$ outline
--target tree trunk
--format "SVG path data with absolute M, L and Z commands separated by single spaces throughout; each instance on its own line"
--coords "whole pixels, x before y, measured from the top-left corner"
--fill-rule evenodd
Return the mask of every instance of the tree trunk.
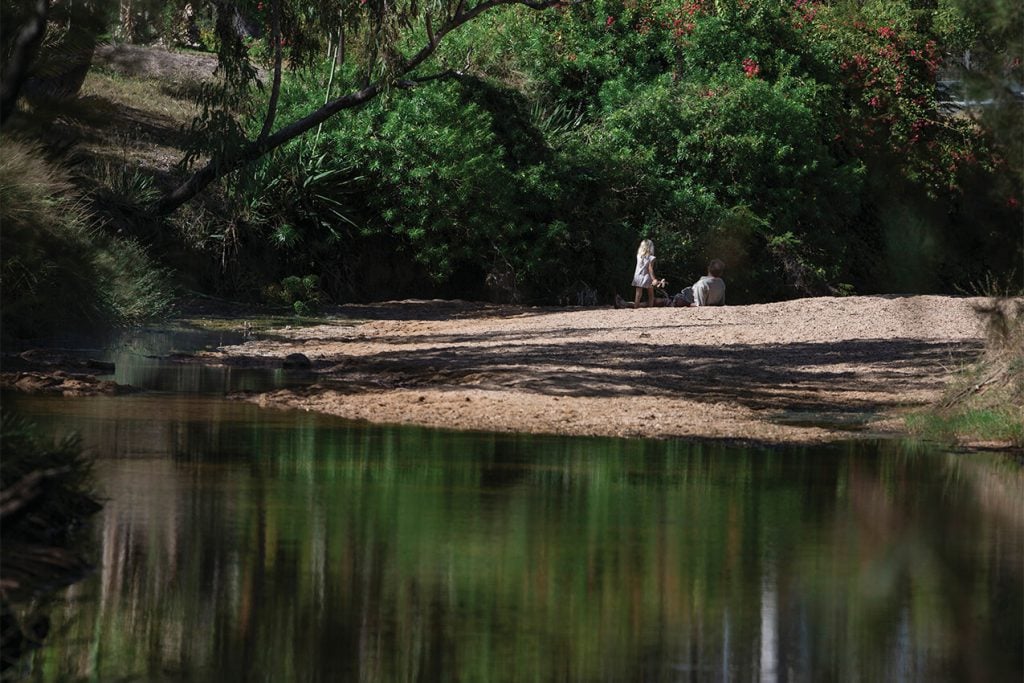
M 49 5 L 48 0 L 37 0 L 33 8 L 33 14 L 19 32 L 15 40 L 11 56 L 4 71 L 0 85 L 0 127 L 14 111 L 19 93 L 28 75 L 29 67 L 45 34 Z
M 119 28 L 120 38 L 128 43 L 133 43 L 135 35 L 135 14 L 132 0 L 120 0 L 119 7 Z

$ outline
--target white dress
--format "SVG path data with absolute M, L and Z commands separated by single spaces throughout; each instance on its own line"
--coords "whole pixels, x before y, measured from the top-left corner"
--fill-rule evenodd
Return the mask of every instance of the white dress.
M 636 268 L 632 284 L 635 287 L 647 288 L 653 286 L 653 279 L 650 273 L 649 265 L 656 260 L 653 255 L 642 256 L 638 256 Z

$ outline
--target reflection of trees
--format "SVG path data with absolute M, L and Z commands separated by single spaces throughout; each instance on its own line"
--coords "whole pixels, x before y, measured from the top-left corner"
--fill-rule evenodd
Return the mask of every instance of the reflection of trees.
M 1015 670 L 1015 655 L 993 653 L 993 645 L 1022 634 L 1019 618 L 982 621 L 965 634 L 969 648 L 956 648 L 973 616 L 993 612 L 1008 592 L 1020 598 L 1020 577 L 994 559 L 996 537 L 1020 540 L 1022 531 L 976 506 L 969 490 L 930 457 L 837 450 L 744 451 L 709 445 L 449 434 L 422 430 L 350 429 L 311 416 L 279 421 L 276 413 L 267 423 L 209 425 L 195 420 L 169 440 L 178 459 L 114 464 L 105 473 L 113 494 L 103 521 L 104 566 L 99 600 L 84 605 L 71 637 L 103 644 L 101 659 L 68 658 L 68 673 L 106 677 L 179 669 L 196 678 L 270 677 L 280 680 L 410 680 L 746 678 L 792 671 L 809 680 L 942 677 L 943 667 L 967 678 Z
M 1011 539 L 1017 548 L 1024 537 L 1024 515 L 997 517 L 985 509 L 983 489 L 968 485 L 958 475 L 966 456 L 908 455 L 892 445 L 881 459 L 851 458 L 841 472 L 839 503 L 843 506 L 820 543 L 805 545 L 803 565 L 785 574 L 804 577 L 804 607 L 811 609 L 810 622 L 831 621 L 835 627 L 816 631 L 812 649 L 824 670 L 844 679 L 865 677 L 865 666 L 875 659 L 871 679 L 998 680 L 1001 675 L 1021 670 L 1021 590 L 1019 553 L 1006 553 L 1003 544 Z M 999 474 L 989 466 L 981 468 L 1003 486 L 1015 481 L 1018 494 L 1024 493 L 1019 471 Z M 1007 597 L 1019 608 L 1017 616 L 991 614 Z M 828 571 L 821 571 L 821 557 L 832 556 Z M 1007 592 L 1001 599 L 990 589 L 997 585 Z

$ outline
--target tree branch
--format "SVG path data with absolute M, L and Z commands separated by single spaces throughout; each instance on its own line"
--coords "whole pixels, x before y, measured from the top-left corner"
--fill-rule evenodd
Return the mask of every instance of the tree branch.
M 280 0 L 272 0 L 272 39 L 274 46 L 274 71 L 272 88 L 263 125 L 257 139 L 257 144 L 265 139 L 269 134 L 274 122 L 280 92 L 283 52 L 280 24 Z
M 155 206 L 156 213 L 163 215 L 169 214 L 204 190 L 209 184 L 235 170 L 258 159 L 267 152 L 299 136 L 323 122 L 340 111 L 360 106 L 377 96 L 382 88 L 379 84 L 372 84 L 367 87 L 334 100 L 321 107 L 310 114 L 288 125 L 262 140 L 255 141 L 234 156 L 222 159 L 215 157 L 176 189 L 161 198 Z
M 408 79 L 404 79 L 394 82 L 395 87 L 405 89 L 409 89 L 428 82 L 450 78 L 458 79 L 467 76 L 464 71 L 453 69 L 449 69 L 435 74 Z
M 403 83 L 401 77 L 414 70 L 433 54 L 445 35 L 489 10 L 499 6 L 519 4 L 537 10 L 543 10 L 564 3 L 560 0 L 486 0 L 466 11 L 461 12 L 447 21 L 434 32 L 434 39 L 427 42 L 417 53 L 407 60 L 389 77 L 369 84 L 362 88 L 331 101 L 309 114 L 268 135 L 259 137 L 239 152 L 225 157 L 214 157 L 201 169 L 192 174 L 187 180 L 157 202 L 154 209 L 159 215 L 168 215 L 201 192 L 214 181 L 258 159 L 268 152 L 307 132 L 341 111 L 361 106 L 383 92 L 389 86 Z

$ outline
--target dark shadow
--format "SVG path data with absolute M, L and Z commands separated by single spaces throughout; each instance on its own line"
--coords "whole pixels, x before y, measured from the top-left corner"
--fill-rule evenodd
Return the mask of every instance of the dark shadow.
M 356 320 L 416 320 L 433 321 L 469 318 L 512 316 L 527 317 L 566 312 L 567 308 L 525 308 L 521 306 L 504 305 L 479 302 L 433 299 L 435 300 L 412 300 L 390 301 L 361 304 L 343 304 L 325 309 L 325 316 L 327 323 L 333 318 Z
M 80 98 L 70 105 L 66 105 L 61 112 L 61 118 L 65 119 L 66 124 L 76 124 L 87 127 L 78 130 L 82 142 L 109 142 L 119 136 L 126 136 L 125 144 L 132 145 L 138 140 L 143 140 L 149 143 L 180 149 L 184 144 L 185 131 L 179 123 L 170 117 L 156 114 L 146 110 L 117 103 L 96 95 L 89 95 Z
M 906 384 L 907 377 L 936 379 L 918 381 L 915 388 L 941 388 L 949 366 L 970 360 L 983 350 L 980 342 L 935 342 L 915 340 L 854 340 L 833 342 L 755 345 L 739 344 L 718 347 L 615 342 L 582 342 L 556 346 L 528 343 L 479 345 L 479 341 L 521 341 L 529 337 L 491 334 L 473 337 L 416 337 L 415 342 L 440 345 L 427 350 L 386 352 L 370 356 L 341 355 L 319 359 L 314 366 L 320 376 L 317 387 L 351 390 L 412 387 L 510 389 L 554 396 L 595 397 L 650 396 L 655 414 L 658 399 L 679 398 L 708 403 L 736 404 L 750 409 L 847 413 L 894 408 L 910 400 L 903 396 L 893 397 L 892 387 Z M 265 363 L 265 358 L 231 358 L 232 364 Z M 664 416 L 681 420 L 700 420 L 700 415 Z M 576 331 L 566 330 L 564 336 L 573 336 Z

